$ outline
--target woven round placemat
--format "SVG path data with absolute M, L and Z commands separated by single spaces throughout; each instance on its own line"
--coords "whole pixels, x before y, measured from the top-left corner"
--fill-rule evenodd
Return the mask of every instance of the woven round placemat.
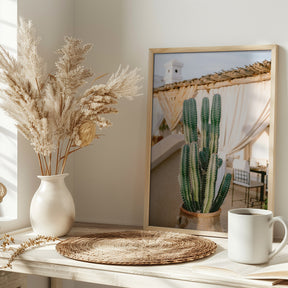
M 56 246 L 56 250 L 63 256 L 77 260 L 95 263 L 105 264 L 126 265 L 154 265 L 180 263 L 191 261 L 203 258 L 208 256 L 215 252 L 217 246 L 215 242 L 204 238 L 183 233 L 158 231 L 151 231 L 133 230 L 128 231 L 105 233 L 100 233 L 77 237 L 72 237 L 60 242 Z

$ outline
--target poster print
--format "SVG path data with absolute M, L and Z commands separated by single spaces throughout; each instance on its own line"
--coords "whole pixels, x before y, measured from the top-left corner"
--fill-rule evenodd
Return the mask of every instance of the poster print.
M 267 46 L 194 48 L 150 49 L 150 106 L 148 110 L 148 125 L 147 148 L 149 157 L 147 165 L 147 191 L 145 215 L 145 227 L 158 229 L 163 228 L 191 229 L 196 234 L 221 236 L 226 235 L 228 210 L 243 207 L 250 207 L 273 210 L 273 155 L 274 131 L 275 90 L 276 44 Z

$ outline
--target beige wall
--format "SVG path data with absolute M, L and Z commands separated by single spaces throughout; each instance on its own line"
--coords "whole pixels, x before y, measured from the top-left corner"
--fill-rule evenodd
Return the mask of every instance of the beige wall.
M 119 107 L 120 113 L 112 116 L 113 127 L 102 131 L 106 135 L 95 142 L 92 146 L 75 153 L 75 171 L 76 178 L 74 183 L 76 204 L 76 219 L 83 221 L 107 223 L 135 224 L 142 225 L 143 207 L 145 176 L 145 152 L 146 94 L 132 101 L 123 100 Z M 129 50 L 130 54 L 126 55 L 126 42 L 125 13 L 125 1 L 107 0 L 103 1 L 75 1 L 75 35 L 83 40 L 94 44 L 93 50 L 88 57 L 88 62 L 98 76 L 106 72 L 114 72 L 120 64 L 141 67 L 143 75 L 145 75 L 146 56 L 142 57 L 142 50 L 130 50 L 135 44 L 134 42 Z
M 53 69 L 53 65 L 56 55 L 54 52 L 63 42 L 64 35 L 72 35 L 74 26 L 74 0 L 51 0 L 47 1 L 41 0 L 36 1 L 32 0 L 19 0 L 17 3 L 17 9 L 18 17 L 32 20 L 41 38 L 40 49 L 40 53 L 48 64 L 47 67 L 49 70 Z M 40 183 L 36 176 L 40 174 L 37 158 L 31 146 L 22 136 L 18 134 L 18 159 L 17 157 L 18 165 L 18 212 L 17 219 L 12 221 L 1 222 L 1 231 L 8 231 L 23 227 L 26 227 L 30 225 L 29 214 L 29 210 L 31 199 L 39 184 Z M 71 179 L 75 178 L 71 175 L 67 182 L 73 192 L 73 184 Z M 70 169 L 70 174 L 73 174 L 73 169 Z M 70 165 L 74 162 L 71 158 Z
M 105 135 L 102 139 L 95 141 L 93 145 L 74 154 L 69 170 L 74 182 L 70 184 L 75 196 L 78 220 L 134 224 L 142 225 L 145 176 L 146 107 L 148 66 L 148 49 L 158 47 L 173 47 L 270 44 L 279 44 L 278 93 L 276 153 L 275 165 L 276 197 L 275 213 L 287 215 L 286 202 L 288 197 L 286 191 L 286 148 L 288 140 L 286 129 L 288 119 L 286 108 L 288 103 L 287 92 L 287 56 L 288 42 L 285 28 L 287 24 L 286 15 L 287 2 L 283 0 L 275 0 L 272 7 L 270 1 L 256 0 L 252 1 L 244 0 L 236 7 L 234 2 L 226 0 L 210 1 L 182 0 L 81 0 L 49 1 L 21 0 L 18 4 L 18 16 L 32 19 L 42 38 L 40 53 L 48 60 L 50 69 L 56 57 L 53 52 L 62 44 L 64 34 L 72 34 L 94 44 L 94 50 L 89 54 L 88 63 L 98 75 L 115 70 L 119 64 L 141 67 L 144 76 L 143 89 L 144 95 L 133 101 L 122 101 L 119 107 L 120 113 L 111 117 L 115 126 L 104 131 Z M 31 180 L 38 171 L 37 163 L 31 147 L 20 138 L 19 169 L 20 191 L 29 190 L 27 179 Z M 31 191 L 37 186 L 37 180 L 31 183 Z
M 288 104 L 287 90 L 288 52 L 287 28 L 288 24 L 287 12 L 288 4 L 287 0 L 276 0 L 272 2 L 267 0 L 244 0 L 240 1 L 218 0 L 81 0 L 50 1 L 22 0 L 18 2 L 20 15 L 31 18 L 36 24 L 43 39 L 42 50 L 46 58 L 54 61 L 52 51 L 59 47 L 64 35 L 74 31 L 76 36 L 94 44 L 94 48 L 87 61 L 98 75 L 115 70 L 119 64 L 141 67 L 144 78 L 144 95 L 132 102 L 123 101 L 119 107 L 120 113 L 112 117 L 114 127 L 104 131 L 105 135 L 102 139 L 95 141 L 93 145 L 76 153 L 69 169 L 75 184 L 70 186 L 74 193 L 78 220 L 93 222 L 130 224 L 142 225 L 143 216 L 145 177 L 146 105 L 147 98 L 148 48 L 208 46 L 277 44 L 280 46 L 279 52 L 278 87 L 277 128 L 275 170 L 276 189 L 275 194 L 275 214 L 288 216 L 287 166 L 288 160 L 287 148 L 288 144 L 287 128 L 288 118 L 287 108 Z M 37 181 L 31 180 L 37 172 L 36 161 L 30 161 L 34 156 L 28 144 L 20 140 L 19 171 L 21 172 L 19 180 L 20 194 L 37 186 Z M 25 210 L 33 194 L 29 192 L 27 197 L 23 198 Z M 27 211 L 24 216 L 24 224 L 28 224 Z
M 275 213 L 288 216 L 286 207 L 288 200 L 286 177 L 286 165 L 288 156 L 286 150 L 288 140 L 286 129 L 288 118 L 286 111 L 288 106 L 287 89 L 287 64 L 288 45 L 286 28 L 288 21 L 284 11 L 288 8 L 288 1 L 278 0 L 274 2 L 258 0 L 252 1 L 244 0 L 240 2 L 224 0 L 213 1 L 183 0 L 75 0 L 75 35 L 95 44 L 89 61 L 98 74 L 116 69 L 118 63 L 141 67 L 144 78 L 144 95 L 132 103 L 122 102 L 119 114 L 113 117 L 115 126 L 104 132 L 106 136 L 89 148 L 75 154 L 75 188 L 78 220 L 134 224 L 141 224 L 143 216 L 143 201 L 145 177 L 146 102 L 147 96 L 148 48 L 175 47 L 214 46 L 276 44 L 280 46 L 279 52 L 278 89 L 277 129 L 275 169 L 276 192 Z

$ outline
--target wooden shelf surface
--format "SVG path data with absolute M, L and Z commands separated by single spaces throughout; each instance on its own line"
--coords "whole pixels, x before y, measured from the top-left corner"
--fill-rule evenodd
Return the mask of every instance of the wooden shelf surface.
M 204 259 L 196 261 L 180 264 L 149 266 L 125 266 L 96 264 L 72 260 L 64 257 L 56 252 L 54 243 L 42 247 L 29 250 L 23 254 L 12 263 L 12 269 L 6 269 L 7 271 L 44 276 L 54 278 L 75 280 L 119 287 L 136 288 L 144 288 L 151 287 L 168 288 L 175 287 L 179 288 L 232 287 L 271 287 L 271 281 L 255 280 L 246 279 L 243 275 L 245 269 L 251 273 L 264 266 L 238 264 L 230 261 L 227 256 L 227 239 L 223 238 L 209 238 L 217 243 L 218 246 L 215 254 Z M 139 229 L 138 227 L 76 223 L 69 234 L 65 238 L 71 236 L 78 236 L 92 233 Z M 9 233 L 14 236 L 16 243 L 20 243 L 26 239 L 36 237 L 30 227 Z M 288 258 L 288 249 L 286 249 L 273 259 L 270 265 L 287 262 Z M 5 252 L 0 252 L 0 266 L 4 265 L 9 257 L 9 253 Z M 285 284 L 278 287 L 288 287 Z M 228 270 L 222 267 L 230 267 Z

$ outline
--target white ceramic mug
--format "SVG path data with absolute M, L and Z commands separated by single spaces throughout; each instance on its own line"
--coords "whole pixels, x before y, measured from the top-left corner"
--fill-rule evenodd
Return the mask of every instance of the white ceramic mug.
M 287 236 L 288 227 L 286 222 L 281 216 L 273 217 L 272 211 L 262 209 L 242 208 L 237 209 L 228 210 L 228 257 L 233 261 L 248 264 L 259 264 L 268 262 L 269 260 L 284 248 L 288 240 L 288 234 Z M 285 234 L 281 243 L 272 251 L 273 233 L 273 224 L 276 222 L 280 222 L 284 226 Z

